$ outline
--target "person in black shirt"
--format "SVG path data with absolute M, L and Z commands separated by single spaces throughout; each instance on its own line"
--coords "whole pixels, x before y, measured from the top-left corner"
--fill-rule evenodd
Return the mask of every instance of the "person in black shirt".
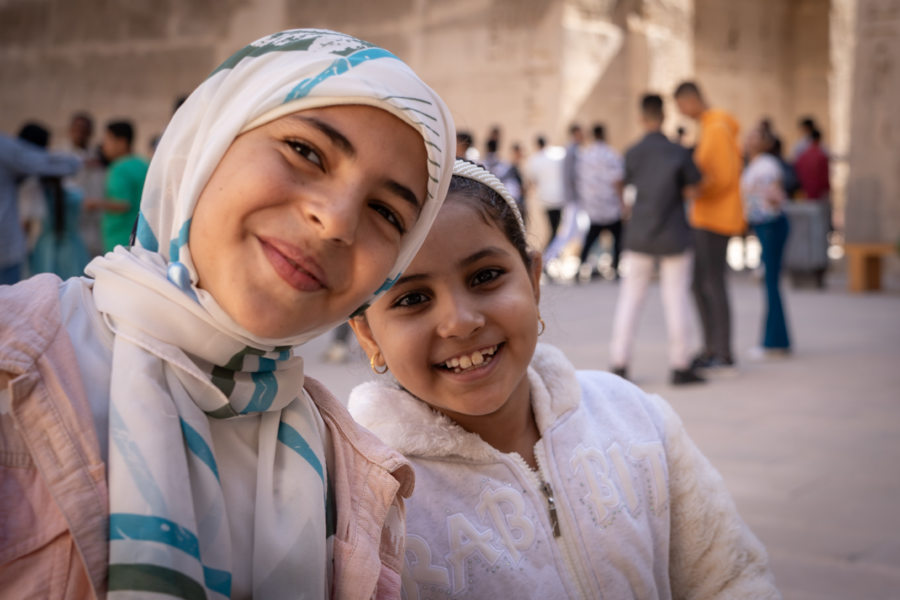
M 691 231 L 686 218 L 685 198 L 692 194 L 701 177 L 689 150 L 669 140 L 661 131 L 664 116 L 662 98 L 657 95 L 645 95 L 641 101 L 641 121 L 647 135 L 625 153 L 624 185 L 633 186 L 636 193 L 624 239 L 623 280 L 616 306 L 610 352 L 613 373 L 626 377 L 639 315 L 655 265 L 659 262 L 661 290 L 669 344 L 669 359 L 671 367 L 671 383 L 676 385 L 703 382 L 702 378 L 691 368 L 690 321 L 690 291 L 693 254 L 691 250 Z

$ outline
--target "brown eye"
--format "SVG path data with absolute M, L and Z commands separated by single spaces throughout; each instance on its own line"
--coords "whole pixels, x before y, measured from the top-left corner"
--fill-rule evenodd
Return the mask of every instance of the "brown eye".
M 500 277 L 505 272 L 498 268 L 487 268 L 479 271 L 473 276 L 471 282 L 475 286 L 491 282 Z
M 322 169 L 324 164 L 321 157 L 313 147 L 303 142 L 292 140 L 287 140 L 287 143 L 293 151 L 307 161 Z
M 392 306 L 397 307 L 410 307 L 422 304 L 428 301 L 428 297 L 422 292 L 409 292 L 401 296 L 394 302 Z
M 406 230 L 398 214 L 387 205 L 380 203 L 372 203 L 370 206 L 390 224 L 402 235 L 406 233 Z

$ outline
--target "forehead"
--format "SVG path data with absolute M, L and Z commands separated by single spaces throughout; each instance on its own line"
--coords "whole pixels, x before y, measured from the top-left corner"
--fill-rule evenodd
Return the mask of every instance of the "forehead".
M 430 261 L 436 261 L 450 265 L 455 263 L 455 259 L 469 255 L 484 247 L 490 246 L 507 248 L 512 252 L 516 251 L 498 225 L 491 219 L 479 200 L 460 193 L 449 193 L 421 249 L 410 266 L 411 270 Z

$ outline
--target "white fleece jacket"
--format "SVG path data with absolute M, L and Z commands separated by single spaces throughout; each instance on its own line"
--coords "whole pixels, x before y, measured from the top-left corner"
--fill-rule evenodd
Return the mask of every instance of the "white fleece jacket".
M 360 385 L 350 394 L 349 409 L 357 420 L 412 460 L 416 473 L 415 491 L 407 503 L 407 541 L 403 589 L 408 600 L 441 598 L 508 599 L 542 598 L 757 599 L 779 598 L 763 546 L 742 521 L 721 477 L 688 437 L 679 418 L 664 400 L 606 372 L 576 371 L 559 349 L 540 344 L 528 371 L 536 420 L 542 437 L 535 447 L 539 471 L 532 471 L 518 454 L 503 454 L 395 385 L 377 381 Z

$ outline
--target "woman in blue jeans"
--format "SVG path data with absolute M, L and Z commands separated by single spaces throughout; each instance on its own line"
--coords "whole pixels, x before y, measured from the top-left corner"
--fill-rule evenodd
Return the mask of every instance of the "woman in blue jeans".
M 748 134 L 746 145 L 747 154 L 751 158 L 741 177 L 741 189 L 748 221 L 752 227 L 762 246 L 762 260 L 765 270 L 765 288 L 767 305 L 761 350 L 763 354 L 788 354 L 791 347 L 785 313 L 780 290 L 780 278 L 784 251 L 789 232 L 789 224 L 782 208 L 785 198 L 781 180 L 783 171 L 776 158 L 768 153 L 773 141 L 767 132 L 755 129 Z

